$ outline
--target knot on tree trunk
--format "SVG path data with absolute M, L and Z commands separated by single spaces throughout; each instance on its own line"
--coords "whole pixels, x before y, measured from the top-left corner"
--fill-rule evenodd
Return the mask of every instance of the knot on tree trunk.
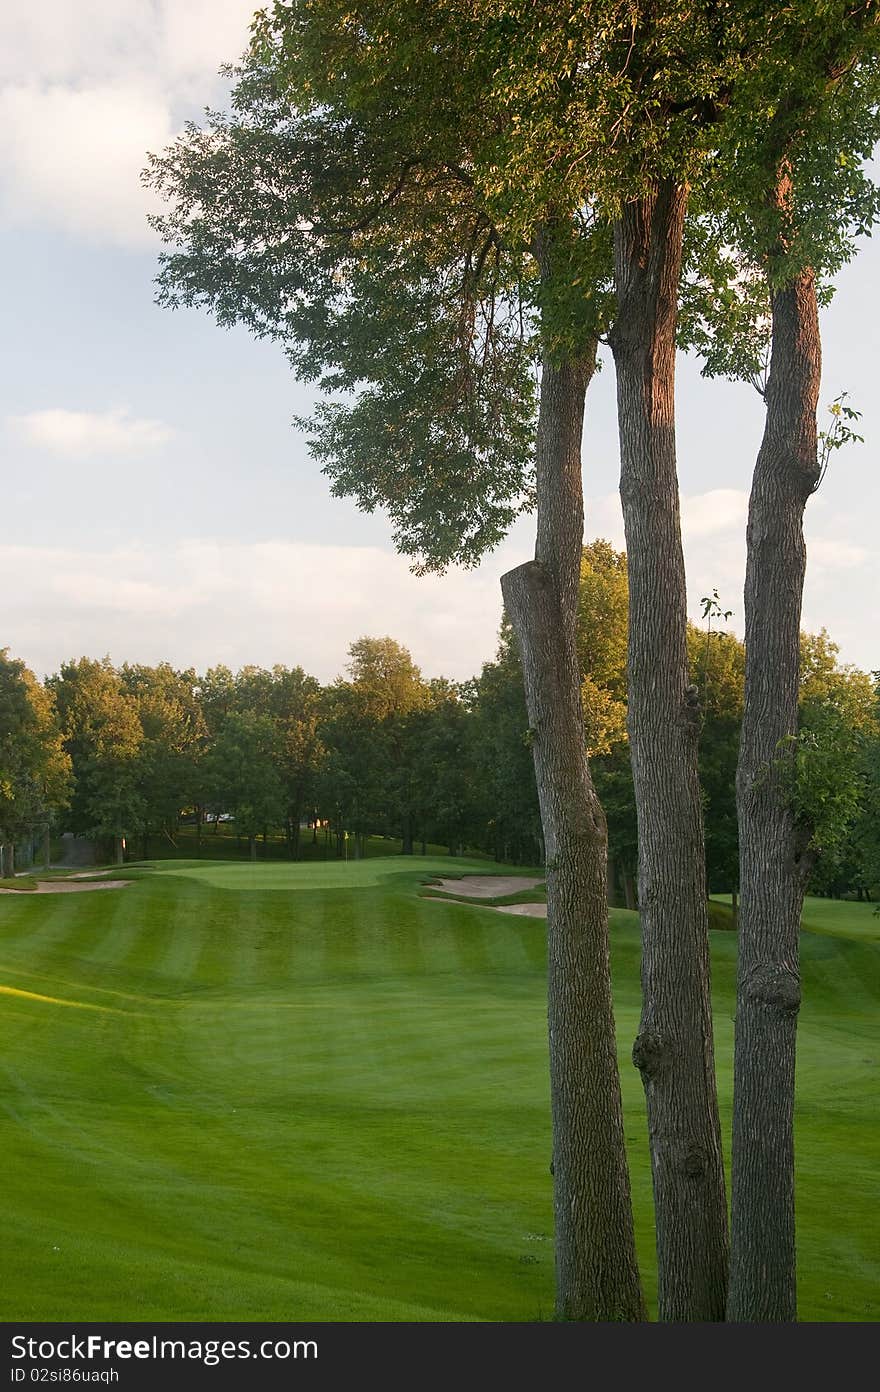
M 642 1075 L 643 1080 L 653 1080 L 662 1075 L 672 1063 L 673 1053 L 671 1043 L 658 1030 L 646 1029 L 638 1034 L 632 1047 L 632 1062 Z
M 709 1156 L 705 1148 L 694 1138 L 676 1138 L 668 1148 L 666 1155 L 668 1165 L 689 1179 L 701 1179 L 707 1174 L 709 1166 Z
M 684 711 L 686 719 L 691 725 L 699 727 L 702 722 L 702 703 L 699 689 L 695 684 L 690 684 L 685 688 L 684 697 Z
M 796 1014 L 801 1004 L 801 989 L 799 976 L 795 971 L 781 963 L 765 963 L 757 966 L 749 972 L 743 984 L 744 995 L 750 1000 L 786 1013 Z

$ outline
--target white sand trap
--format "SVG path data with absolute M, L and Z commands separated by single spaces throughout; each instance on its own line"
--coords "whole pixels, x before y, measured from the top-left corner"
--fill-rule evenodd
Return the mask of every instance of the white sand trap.
M 464 897 L 479 899 L 484 899 L 504 896 L 535 887 L 543 883 L 543 878 L 512 876 L 482 876 L 471 875 L 456 879 L 441 879 L 430 882 L 429 888 L 438 889 Z M 427 895 L 423 897 L 438 897 Z
M 527 903 L 494 906 L 496 912 L 547 919 L 547 906 L 545 902 Z
M 79 892 L 88 892 L 98 890 L 106 890 L 127 887 L 134 882 L 122 880 L 114 880 L 86 883 L 73 883 L 68 880 L 38 882 L 35 890 L 23 891 L 8 889 L 0 889 L 1 894 L 12 894 L 26 899 L 31 894 L 45 894 Z

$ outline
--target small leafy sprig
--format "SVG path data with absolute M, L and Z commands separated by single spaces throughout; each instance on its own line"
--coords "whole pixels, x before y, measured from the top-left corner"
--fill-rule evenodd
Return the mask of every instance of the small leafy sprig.
M 828 407 L 832 419 L 829 429 L 820 431 L 818 437 L 818 459 L 819 471 L 817 480 L 812 491 L 816 493 L 824 478 L 833 452 L 851 443 L 864 443 L 864 437 L 853 429 L 850 423 L 861 419 L 862 413 L 847 404 L 849 393 L 841 392 Z

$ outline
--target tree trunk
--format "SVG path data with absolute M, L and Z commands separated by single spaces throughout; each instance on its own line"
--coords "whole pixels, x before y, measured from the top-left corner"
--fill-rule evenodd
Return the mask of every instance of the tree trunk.
M 197 858 L 200 858 L 202 853 L 202 831 L 204 810 L 200 804 L 196 809 L 196 842 Z
M 740 859 L 739 957 L 735 1055 L 732 1204 L 732 1263 L 728 1318 L 739 1321 L 793 1321 L 796 1317 L 793 1123 L 795 1043 L 800 994 L 798 939 L 803 898 L 810 866 L 804 837 L 786 798 L 786 746 L 798 728 L 799 630 L 806 557 L 802 529 L 803 510 L 818 479 L 816 417 L 821 361 L 814 277 L 807 270 L 774 295 L 771 366 L 767 384 L 765 431 L 755 467 L 748 520 L 745 595 L 745 700 L 737 777 Z
M 14 849 L 12 843 L 7 842 L 0 846 L 0 878 L 13 878 L 14 874 Z
M 628 723 L 638 823 L 643 1009 L 632 1058 L 641 1073 L 646 1093 L 656 1219 L 660 1319 L 667 1321 L 723 1321 L 728 1260 L 727 1213 L 714 1066 L 703 821 L 697 758 L 700 717 L 696 690 L 690 685 L 686 639 L 687 599 L 680 527 L 674 415 L 675 334 L 686 190 L 665 180 L 651 195 L 627 205 L 614 231 L 617 319 L 611 338 L 616 368 L 622 492 L 629 571 L 629 672 Z
M 44 832 L 44 868 L 48 871 L 51 867 L 51 830 L 49 825 L 46 825 Z
M 576 616 L 583 536 L 581 445 L 585 391 L 595 366 L 595 341 L 581 360 L 544 361 L 537 445 L 538 532 L 535 559 L 502 577 L 503 596 L 520 645 L 531 742 L 547 857 L 548 1002 L 557 1291 L 557 1317 L 568 1320 L 637 1321 L 645 1317 L 635 1250 L 631 1197 L 624 1138 L 609 965 L 605 819 L 589 773 L 580 694 L 580 674 L 576 646 Z
M 249 837 L 249 854 L 251 862 L 255 862 L 257 858 L 257 839 L 255 834 L 251 834 Z
M 114 838 L 115 844 L 115 859 L 117 865 L 122 865 L 124 862 L 124 853 L 123 840 L 122 836 L 118 835 Z

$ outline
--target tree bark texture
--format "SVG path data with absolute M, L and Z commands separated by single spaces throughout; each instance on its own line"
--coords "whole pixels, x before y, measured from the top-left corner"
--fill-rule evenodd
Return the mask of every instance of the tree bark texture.
M 821 370 L 821 352 L 814 276 L 808 269 L 774 295 L 771 362 L 767 385 L 765 431 L 755 467 L 748 519 L 745 594 L 745 699 L 737 778 L 740 857 L 739 950 L 735 1059 L 731 1234 L 732 1252 L 728 1319 L 739 1321 L 793 1321 L 796 1317 L 793 1120 L 796 1028 L 800 1001 L 799 928 L 810 857 L 786 795 L 786 745 L 798 728 L 799 633 L 806 554 L 802 528 L 804 507 L 818 480 L 816 412 Z
M 631 1197 L 625 1147 L 610 977 L 606 867 L 607 841 L 605 818 L 589 774 L 581 701 L 575 624 L 583 533 L 581 445 L 585 391 L 595 366 L 595 342 L 583 360 L 545 363 L 542 378 L 537 450 L 538 525 L 536 559 L 502 577 L 503 597 L 519 642 L 546 853 L 548 960 L 548 1006 L 558 1318 L 569 1320 L 638 1321 L 645 1317 L 635 1250 Z
M 611 337 L 616 369 L 621 461 L 621 490 L 629 570 L 628 719 L 639 841 L 638 891 L 642 933 L 642 1015 L 632 1057 L 645 1086 L 656 1219 L 660 1319 L 667 1321 L 719 1321 L 724 1319 L 728 1268 L 728 1226 L 714 1062 L 703 819 L 698 769 L 699 708 L 697 691 L 690 683 L 686 637 L 687 603 L 675 451 L 675 337 L 686 189 L 661 181 L 653 194 L 626 206 L 614 232 L 617 319 Z

